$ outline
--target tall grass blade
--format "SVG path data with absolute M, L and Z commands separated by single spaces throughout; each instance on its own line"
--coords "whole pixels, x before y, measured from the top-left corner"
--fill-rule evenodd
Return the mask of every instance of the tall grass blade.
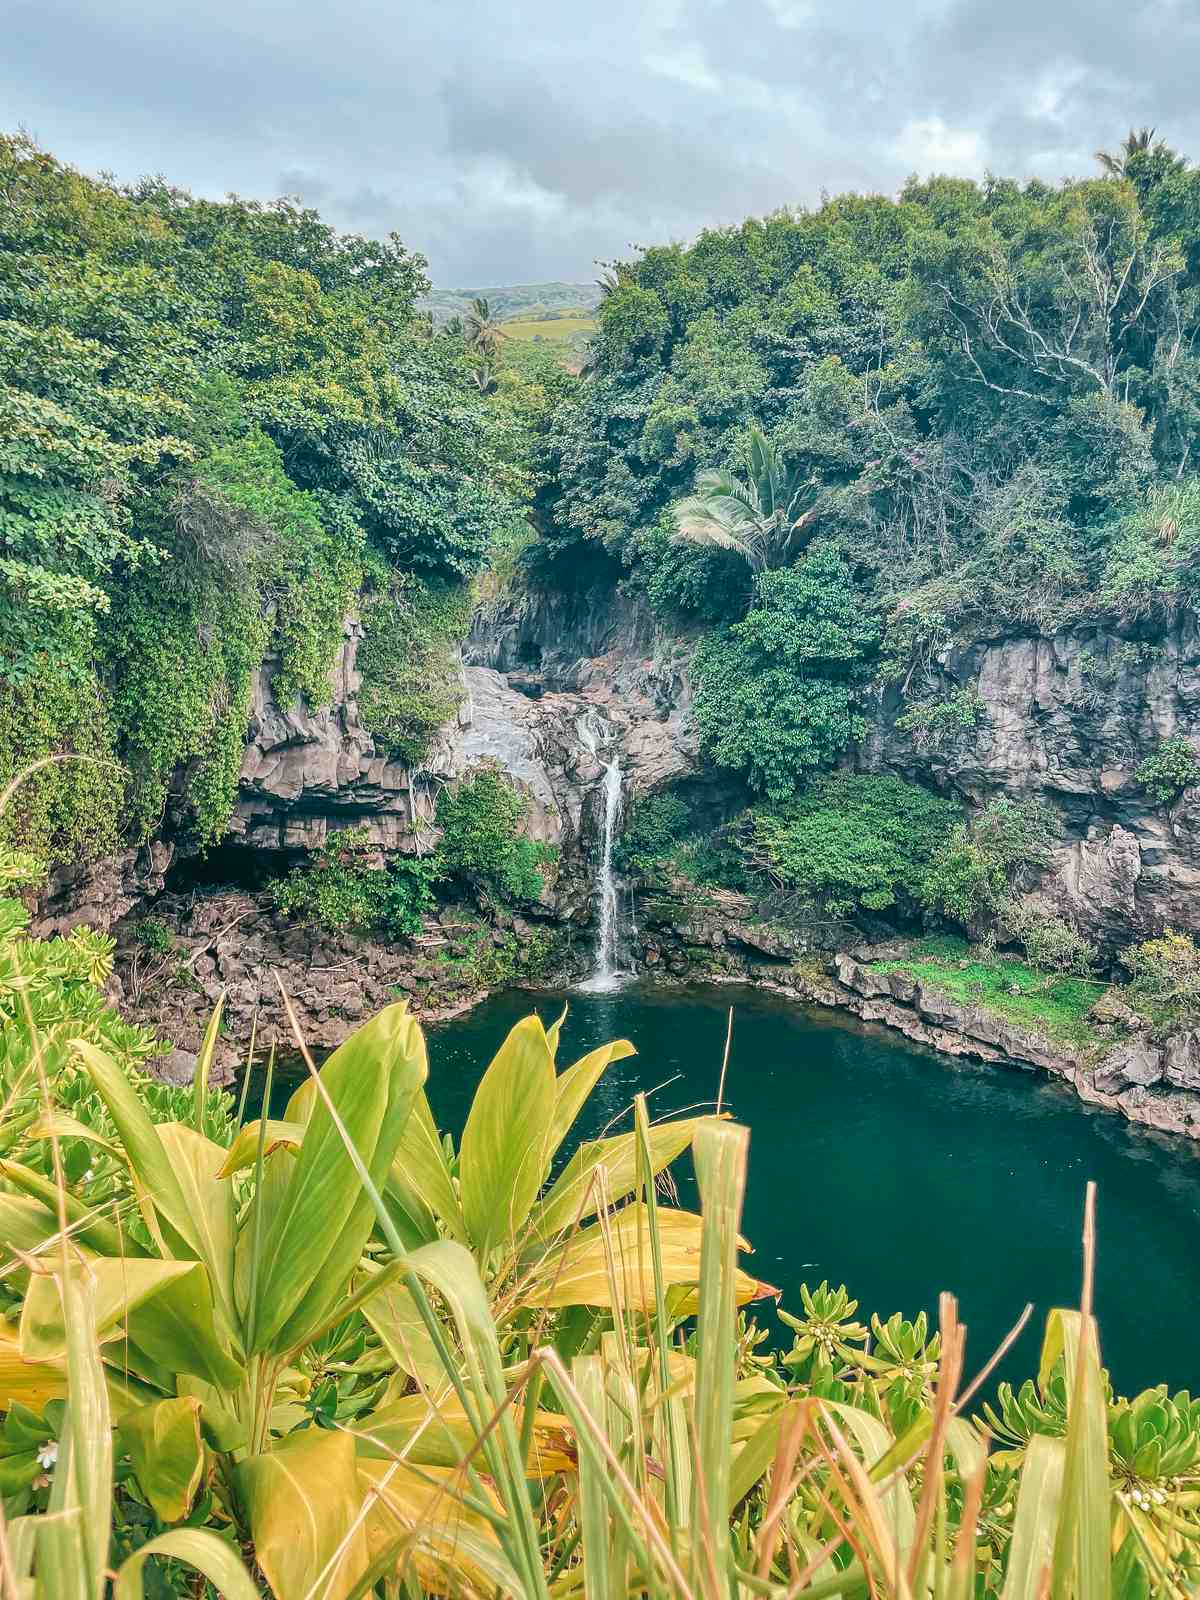
M 735 1283 L 749 1139 L 748 1129 L 714 1120 L 702 1122 L 694 1139 L 694 1156 L 701 1198 L 703 1226 L 697 1331 L 696 1387 L 696 1465 L 692 1515 L 693 1585 L 715 1595 L 728 1590 L 730 1531 L 724 1511 L 729 1499 L 734 1375 L 731 1353 L 737 1341 Z

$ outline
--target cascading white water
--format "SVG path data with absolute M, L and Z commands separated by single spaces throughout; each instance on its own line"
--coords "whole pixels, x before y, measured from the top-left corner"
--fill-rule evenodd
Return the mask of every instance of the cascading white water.
M 606 762 L 600 754 L 606 730 L 592 712 L 578 723 L 578 732 L 585 749 L 599 761 L 603 767 L 602 794 L 604 807 L 601 852 L 596 879 L 599 920 L 595 965 L 591 974 L 579 988 L 589 992 L 604 992 L 619 987 L 625 975 L 618 966 L 619 898 L 613 871 L 613 850 L 620 819 L 622 796 L 622 774 L 616 749 Z

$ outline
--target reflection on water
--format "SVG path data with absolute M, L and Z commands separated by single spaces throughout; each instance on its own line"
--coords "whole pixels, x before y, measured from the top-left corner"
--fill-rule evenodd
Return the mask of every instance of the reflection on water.
M 724 1104 L 752 1130 L 744 1231 L 755 1246 L 754 1274 L 783 1288 L 785 1306 L 796 1306 L 800 1281 L 846 1283 L 864 1311 L 935 1311 L 939 1290 L 953 1289 L 968 1327 L 968 1366 L 979 1367 L 1030 1299 L 1036 1314 L 1005 1369 L 1010 1377 L 1034 1372 L 1044 1312 L 1052 1305 L 1079 1302 L 1081 1204 L 1087 1179 L 1098 1182 L 1097 1302 L 1105 1361 L 1122 1393 L 1156 1382 L 1195 1387 L 1200 1375 L 1193 1334 L 1200 1321 L 1200 1150 L 1190 1142 L 1139 1128 L 1079 1101 L 1063 1084 L 1033 1074 L 938 1056 L 875 1027 L 742 990 L 721 988 L 662 993 L 635 986 L 610 994 L 571 994 L 558 1061 L 563 1066 L 610 1037 L 629 1037 L 640 1053 L 611 1067 L 584 1110 L 575 1137 L 628 1127 L 632 1095 L 650 1089 L 655 1117 L 715 1101 L 730 1002 L 736 1009 Z M 440 1126 L 460 1133 L 478 1077 L 511 1025 L 534 1007 L 548 1023 L 559 1016 L 565 997 L 513 992 L 493 997 L 469 1015 L 430 1027 L 430 1102 Z M 680 1174 L 681 1203 L 696 1203 L 687 1170 Z

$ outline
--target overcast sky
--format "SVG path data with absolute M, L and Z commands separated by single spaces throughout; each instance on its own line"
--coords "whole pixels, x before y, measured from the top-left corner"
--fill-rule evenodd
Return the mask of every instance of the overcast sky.
M 128 180 L 155 171 L 200 194 L 299 195 L 342 227 L 379 236 L 392 230 L 427 256 L 439 287 L 593 279 L 596 262 L 654 243 L 846 188 L 893 192 L 910 172 L 1012 173 L 1050 178 L 1091 170 L 1093 150 L 1116 145 L 1130 124 L 1154 123 L 1174 146 L 1200 154 L 1200 0 L 102 0 L 1 0 L 0 125 L 23 126 L 60 158 Z

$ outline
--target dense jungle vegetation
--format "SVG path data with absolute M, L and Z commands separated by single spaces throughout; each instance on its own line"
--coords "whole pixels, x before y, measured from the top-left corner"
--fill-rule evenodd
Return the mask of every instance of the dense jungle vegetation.
M 826 811 L 806 786 L 863 734 L 869 699 L 892 685 L 915 746 L 936 752 L 980 718 L 973 695 L 937 689 L 937 655 L 981 625 L 1121 621 L 1132 651 L 1153 652 L 1153 630 L 1200 594 L 1200 172 L 1145 129 L 1102 160 L 1098 176 L 1060 184 L 914 178 L 897 199 L 851 195 L 644 252 L 606 268 L 590 365 L 575 377 L 547 350 L 506 336 L 497 305 L 473 298 L 438 332 L 416 303 L 429 290 L 422 260 L 399 244 L 342 236 L 297 206 L 197 201 L 155 180 L 126 188 L 81 177 L 19 137 L 0 145 L 0 654 L 0 781 L 47 755 L 88 757 L 46 766 L 21 788 L 0 827 L 48 860 L 76 860 L 154 831 L 167 811 L 202 844 L 219 839 L 230 812 L 254 669 L 269 652 L 277 699 L 325 697 L 347 613 L 363 619 L 361 716 L 386 751 L 416 765 L 454 703 L 454 653 L 471 613 L 537 580 L 572 585 L 604 574 L 645 595 L 666 628 L 697 636 L 695 713 L 709 759 L 767 813 L 798 803 L 808 821 Z M 1196 774 L 1196 753 L 1178 739 L 1147 759 L 1138 775 L 1150 800 L 1167 805 Z M 766 814 L 734 873 L 786 858 L 779 815 Z M 892 893 L 866 881 L 881 863 L 828 887 L 839 905 Z M 899 877 L 921 899 L 911 863 Z M 923 823 L 906 840 L 920 857 Z
M 522 539 L 529 476 L 511 418 L 480 391 L 463 336 L 435 336 L 414 302 L 428 287 L 422 260 L 398 243 L 344 237 L 295 205 L 198 201 L 156 180 L 125 188 L 84 178 L 21 138 L 0 140 L 0 659 L 0 782 L 47 756 L 87 757 L 42 767 L 16 794 L 2 827 L 48 860 L 79 860 L 156 829 L 170 804 L 202 843 L 219 838 L 228 820 L 246 728 L 253 672 L 270 652 L 277 698 L 324 702 L 348 612 L 362 612 L 365 718 L 383 746 L 412 761 L 447 710 L 444 658 L 457 647 L 470 608 L 464 588 L 486 561 Z
M 840 195 L 810 213 L 784 213 L 704 235 L 692 246 L 658 246 L 609 272 L 591 373 L 550 432 L 556 479 L 544 523 L 544 555 L 570 561 L 599 550 L 669 619 L 689 618 L 711 629 L 698 662 L 698 715 L 712 759 L 779 799 L 853 740 L 865 681 L 902 684 L 914 734 L 935 737 L 972 720 L 972 706 L 928 699 L 928 665 L 952 641 L 997 620 L 1046 628 L 1086 618 L 1150 622 L 1200 598 L 1200 172 L 1146 130 L 1101 159 L 1101 175 L 1056 186 L 1007 180 L 912 179 L 898 198 Z

